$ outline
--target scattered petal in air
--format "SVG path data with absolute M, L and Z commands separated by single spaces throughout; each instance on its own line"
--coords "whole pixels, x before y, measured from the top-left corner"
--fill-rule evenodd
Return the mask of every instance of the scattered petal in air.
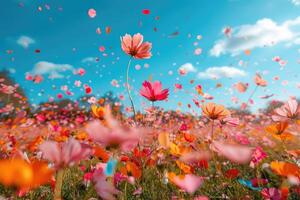
M 92 8 L 88 10 L 88 14 L 90 18 L 95 18 L 97 13 L 95 9 Z

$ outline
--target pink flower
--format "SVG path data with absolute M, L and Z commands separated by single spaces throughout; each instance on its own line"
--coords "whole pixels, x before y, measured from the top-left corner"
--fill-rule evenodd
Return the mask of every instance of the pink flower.
M 15 92 L 16 88 L 16 87 L 9 85 L 1 84 L 1 86 L 0 90 L 2 93 L 9 94 L 13 94 Z
M 113 184 L 107 180 L 101 168 L 100 170 L 96 170 L 93 175 L 93 180 L 95 183 L 95 188 L 97 193 L 102 199 L 107 200 L 114 200 L 116 199 L 114 195 L 116 195 L 120 192 L 113 186 Z
M 225 157 L 231 161 L 240 164 L 244 164 L 249 163 L 252 157 L 253 149 L 250 147 L 239 145 L 228 144 L 217 141 L 213 141 L 212 145 L 212 149 Z
M 144 81 L 141 88 L 140 93 L 142 96 L 146 98 L 150 101 L 161 101 L 167 99 L 169 94 L 169 90 L 167 89 L 162 89 L 162 85 L 161 82 L 157 81 L 156 81 L 153 83 L 148 81 Z
M 226 117 L 220 121 L 221 123 L 221 125 L 226 125 L 230 126 L 235 127 L 239 125 L 239 118 L 236 118 L 228 116 Z
M 85 144 L 83 144 L 72 138 L 71 138 L 65 143 L 59 143 L 52 141 L 46 141 L 39 146 L 39 148 L 43 154 L 43 158 L 48 160 L 51 162 L 53 162 L 56 168 L 61 168 L 74 165 L 82 160 L 87 158 L 92 152 L 92 150 L 89 145 Z
M 137 59 L 147 59 L 151 57 L 152 56 L 151 52 L 152 44 L 148 42 L 143 42 L 143 37 L 139 32 L 132 37 L 131 35 L 127 34 L 124 35 L 126 36 L 121 37 L 121 47 L 124 52 L 129 55 Z
M 261 193 L 264 199 L 265 200 L 281 200 L 281 195 L 279 190 L 275 188 L 265 188 L 263 189 L 262 189 Z
M 118 147 L 123 151 L 128 151 L 134 148 L 138 143 L 142 135 L 143 131 L 139 130 L 140 129 L 134 128 L 122 127 L 112 116 L 109 107 L 106 107 L 104 118 L 105 118 L 108 125 L 108 127 L 104 126 L 102 123 L 97 120 L 89 123 L 86 128 L 87 133 L 89 134 L 90 138 L 106 147 Z
M 300 116 L 300 107 L 298 104 L 297 100 L 293 99 L 289 99 L 284 105 L 279 108 L 275 109 L 275 115 L 272 116 L 272 119 L 275 121 L 282 121 L 290 119 L 298 119 Z
M 174 183 L 179 187 L 189 193 L 192 194 L 198 189 L 203 182 L 203 177 L 200 177 L 192 174 L 188 174 L 183 177 L 185 178 L 178 177 L 180 176 L 175 176 L 173 180 Z
M 262 148 L 258 146 L 254 151 L 252 155 L 252 160 L 251 158 L 250 166 L 253 168 L 261 161 L 266 157 L 267 157 L 267 155 L 263 150 Z

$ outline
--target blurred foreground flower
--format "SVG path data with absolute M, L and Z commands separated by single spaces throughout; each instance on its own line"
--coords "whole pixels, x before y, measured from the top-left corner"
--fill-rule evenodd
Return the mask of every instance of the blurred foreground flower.
M 272 119 L 275 121 L 282 121 L 290 119 L 293 120 L 298 120 L 300 117 L 300 107 L 298 104 L 297 100 L 293 99 L 289 99 L 284 105 L 279 108 L 275 109 L 275 115 L 272 116 Z
M 218 141 L 213 141 L 212 145 L 212 149 L 221 155 L 222 155 L 231 161 L 240 164 L 245 164 L 249 163 L 252 158 L 253 150 L 254 152 L 253 148 L 245 146 L 240 145 L 228 144 L 223 143 Z
M 29 163 L 21 159 L 13 159 L 9 160 L 1 160 L 0 163 L 0 180 L 1 184 L 5 185 L 6 186 L 14 186 L 21 189 L 28 189 L 40 186 L 49 182 L 50 182 L 52 176 L 53 170 L 49 169 L 47 163 L 39 161 L 34 161 L 31 163 Z
M 205 178 L 201 177 L 191 174 L 182 175 L 176 176 L 176 174 L 172 172 L 170 173 L 168 173 L 168 179 L 169 179 L 176 185 L 180 188 L 189 193 L 192 194 L 202 185 L 204 179 Z
M 43 154 L 43 158 L 44 158 L 54 163 L 55 168 L 59 169 L 60 168 L 71 166 L 79 162 L 84 159 L 85 159 L 90 155 L 92 154 L 92 150 L 89 145 L 81 143 L 76 140 L 72 138 L 70 138 L 67 142 L 62 144 L 52 141 L 46 141 L 39 146 L 41 147 L 39 147 Z
M 86 130 L 89 135 L 94 141 L 99 143 L 106 147 L 111 148 L 119 148 L 123 151 L 128 151 L 132 149 L 137 145 L 143 134 L 143 131 L 136 128 L 130 128 L 122 126 L 113 118 L 109 107 L 107 105 L 104 117 L 108 125 L 108 127 L 104 126 L 101 122 L 97 121 L 95 121 L 91 122 L 87 125 Z

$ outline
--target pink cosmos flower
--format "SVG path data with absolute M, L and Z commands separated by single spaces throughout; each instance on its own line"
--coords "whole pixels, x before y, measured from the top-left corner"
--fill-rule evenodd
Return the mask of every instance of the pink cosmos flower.
M 112 116 L 111 113 L 110 109 L 107 105 L 105 112 L 104 117 L 108 125 L 108 127 L 105 126 L 100 122 L 98 120 L 91 122 L 87 125 L 86 130 L 90 137 L 92 139 L 96 142 L 101 144 L 106 147 L 118 147 L 123 151 L 128 151 L 134 148 L 138 143 L 140 139 L 143 134 L 143 131 L 139 129 L 135 128 L 122 127 Z
M 16 87 L 9 85 L 1 84 L 1 86 L 0 90 L 2 93 L 9 94 L 13 94 L 15 92 L 16 88 Z
M 265 200 L 281 200 L 281 195 L 279 190 L 275 188 L 265 188 L 263 189 L 262 189 L 261 193 L 264 199 Z
M 290 119 L 296 119 L 300 118 L 300 107 L 298 104 L 297 100 L 293 99 L 289 99 L 284 105 L 279 108 L 275 109 L 275 115 L 272 116 L 272 119 L 275 121 L 282 121 Z
M 161 101 L 167 99 L 169 94 L 169 90 L 167 89 L 162 89 L 162 85 L 161 82 L 157 81 L 156 81 L 153 83 L 148 81 L 144 81 L 141 88 L 140 93 L 143 97 L 147 98 L 148 100 L 153 102 L 156 101 Z
M 217 141 L 213 141 L 212 144 L 212 149 L 225 157 L 231 161 L 240 164 L 244 164 L 249 163 L 252 157 L 253 151 L 254 150 L 250 147 L 240 145 L 228 144 Z
M 52 141 L 46 141 L 39 146 L 39 148 L 43 154 L 43 158 L 49 160 L 49 161 L 54 163 L 55 168 L 59 169 L 64 167 L 71 166 L 79 162 L 84 159 L 85 159 L 90 155 L 92 154 L 92 150 L 89 145 L 81 143 L 76 140 L 72 138 L 70 138 L 67 142 L 63 143 L 59 143 Z
M 127 34 L 124 35 L 126 36 L 121 37 L 121 47 L 124 52 L 129 55 L 137 59 L 147 59 L 151 57 L 152 56 L 151 52 L 152 44 L 148 42 L 143 42 L 143 37 L 139 32 L 132 37 L 131 35 Z
M 203 177 L 201 177 L 191 174 L 187 174 L 182 178 L 178 176 L 175 176 L 173 180 L 174 183 L 179 187 L 189 193 L 192 194 L 202 185 L 203 181 Z
M 250 164 L 250 167 L 254 168 L 256 165 L 266 157 L 267 157 L 267 155 L 259 145 L 254 151 L 252 157 Z
M 106 177 L 103 172 L 102 169 L 98 169 L 100 170 L 95 170 L 94 174 L 93 175 L 93 180 L 95 183 L 95 188 L 97 193 L 102 199 L 107 200 L 114 200 L 116 199 L 114 195 L 116 195 L 120 192 L 113 186 L 113 184 L 106 179 Z

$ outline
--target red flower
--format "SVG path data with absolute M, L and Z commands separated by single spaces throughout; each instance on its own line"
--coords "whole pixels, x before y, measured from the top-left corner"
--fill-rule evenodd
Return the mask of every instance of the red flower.
M 228 178 L 232 179 L 236 178 L 239 174 L 239 170 L 237 169 L 230 169 L 226 171 L 225 176 Z
M 129 55 L 137 59 L 147 59 L 151 57 L 152 55 L 150 51 L 152 47 L 152 44 L 148 42 L 143 42 L 143 37 L 139 32 L 132 37 L 131 35 L 127 34 L 124 35 L 126 36 L 121 37 L 121 47 L 124 52 Z
M 161 82 L 157 81 L 156 81 L 153 83 L 152 83 L 148 81 L 144 81 L 141 88 L 140 93 L 142 96 L 146 98 L 150 101 L 161 101 L 167 99 L 169 94 L 169 90 L 167 89 L 162 89 L 162 85 Z

